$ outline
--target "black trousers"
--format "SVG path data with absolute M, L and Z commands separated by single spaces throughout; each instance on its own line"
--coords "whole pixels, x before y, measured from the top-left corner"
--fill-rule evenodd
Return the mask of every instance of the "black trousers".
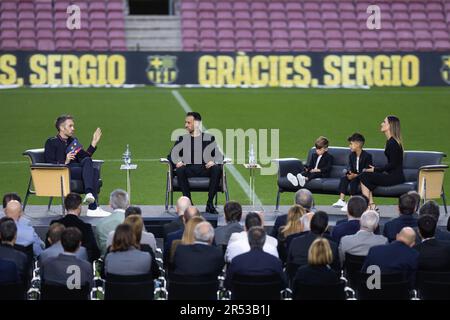
M 98 192 L 99 170 L 93 167 L 93 163 L 91 157 L 86 157 L 79 163 L 70 163 L 69 166 L 72 179 L 81 180 L 83 181 L 85 193 L 92 193 L 97 201 L 89 205 L 89 209 L 94 210 L 97 208 Z
M 360 180 L 359 178 L 355 178 L 352 180 L 348 180 L 346 176 L 340 179 L 339 190 L 340 193 L 347 194 L 348 189 L 349 189 L 349 193 L 350 195 L 354 195 L 358 194 L 358 189 L 360 184 Z
M 390 186 L 403 183 L 405 180 L 403 173 L 390 173 L 370 172 L 364 172 L 359 176 L 362 183 L 372 192 L 377 186 Z
M 191 195 L 189 183 L 188 178 L 193 177 L 209 177 L 210 179 L 208 194 L 208 203 L 213 203 L 213 200 L 217 192 L 220 180 L 221 174 L 221 169 L 219 165 L 215 165 L 208 169 L 204 165 L 196 164 L 189 164 L 176 169 L 176 174 L 178 178 L 178 182 L 183 195 L 191 199 Z

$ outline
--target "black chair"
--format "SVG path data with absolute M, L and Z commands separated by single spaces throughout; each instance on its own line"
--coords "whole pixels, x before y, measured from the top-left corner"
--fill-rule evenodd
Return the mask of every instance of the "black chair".
M 40 291 L 41 295 L 41 300 L 89 300 L 90 289 L 89 288 L 89 284 L 83 284 L 80 289 L 70 289 L 65 285 L 50 283 L 41 282 L 41 287 Z
M 341 281 L 335 284 L 325 285 L 310 285 L 295 281 L 293 287 L 293 300 L 346 300 L 345 286 L 345 282 Z
M 416 275 L 416 287 L 418 291 L 420 299 L 427 300 L 450 300 L 450 272 L 438 272 L 422 271 L 418 271 Z
M 39 149 L 30 149 L 25 151 L 23 155 L 29 158 L 30 162 L 30 168 L 33 170 L 47 170 L 52 168 L 56 169 L 66 167 L 68 166 L 63 165 L 57 165 L 45 163 L 44 152 L 44 147 Z M 81 194 L 85 193 L 83 181 L 81 180 L 70 179 L 70 190 L 66 190 L 66 192 L 75 192 Z M 33 180 L 31 176 L 30 176 L 25 198 L 23 205 L 23 210 L 25 210 L 29 196 L 32 195 L 36 195 L 36 191 L 32 189 Z M 99 176 L 101 177 L 100 173 L 101 167 L 104 161 L 100 160 L 93 160 L 93 167 L 99 170 Z M 99 194 L 102 185 L 102 181 L 100 177 L 99 179 L 98 188 L 98 192 Z M 53 197 L 49 197 L 48 209 L 49 211 L 52 203 Z
M 278 274 L 259 276 L 252 276 L 239 274 L 235 274 L 231 280 L 231 296 L 232 300 L 281 300 L 281 291 L 285 289 L 283 286 L 282 280 Z
M 293 281 L 294 277 L 295 278 L 298 268 L 302 265 L 290 262 L 288 264 L 287 262 L 286 268 L 285 270 L 288 278 L 291 284 Z
M 175 169 L 167 158 L 161 158 L 160 162 L 167 165 L 166 181 L 165 204 L 165 210 L 167 211 L 169 207 L 169 195 L 170 197 L 170 208 L 173 208 L 173 192 L 181 192 L 178 182 Z M 191 192 L 208 192 L 210 179 L 209 177 L 192 177 L 188 179 Z M 217 164 L 221 167 L 222 175 L 219 183 L 218 192 L 225 193 L 226 202 L 230 201 L 229 200 L 229 196 L 225 166 L 225 165 L 231 161 L 225 159 L 222 164 Z M 215 202 L 216 207 L 217 205 L 217 195 L 216 193 Z
M 26 298 L 26 289 L 25 285 L 21 282 L 18 282 L 14 283 L 0 283 L 0 300 L 25 300 Z
M 219 282 L 217 276 L 205 275 L 204 276 L 184 275 L 170 273 L 169 275 L 168 300 L 217 300 L 217 292 L 219 288 Z
M 126 276 L 122 275 L 109 274 L 107 273 L 105 278 L 105 300 L 154 300 L 154 282 L 151 274 L 135 275 Z
M 409 300 L 411 296 L 410 290 L 411 284 L 409 280 L 404 278 L 404 275 L 400 273 L 386 274 L 381 274 L 380 281 L 380 288 L 369 289 L 367 285 L 367 281 L 371 274 L 361 273 L 360 277 L 361 281 L 358 290 L 358 298 L 361 300 Z
M 365 260 L 366 256 L 360 256 L 354 255 L 347 253 L 345 253 L 344 269 L 346 278 L 349 282 L 349 286 L 353 288 L 357 288 L 357 287 L 361 281 L 360 277 L 361 273 L 361 270 Z

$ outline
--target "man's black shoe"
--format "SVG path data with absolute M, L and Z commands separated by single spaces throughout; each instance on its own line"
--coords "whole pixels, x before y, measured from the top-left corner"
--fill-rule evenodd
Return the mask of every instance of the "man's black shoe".
M 207 204 L 206 207 L 206 212 L 212 214 L 219 214 L 215 207 L 213 207 L 215 206 L 211 204 Z

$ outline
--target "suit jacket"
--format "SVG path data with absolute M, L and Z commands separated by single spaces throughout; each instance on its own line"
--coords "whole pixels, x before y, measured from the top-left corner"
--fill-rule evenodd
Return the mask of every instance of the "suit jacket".
M 199 163 L 195 163 L 197 156 L 201 159 L 203 165 L 210 161 L 213 161 L 217 163 L 223 163 L 223 156 L 219 150 L 214 136 L 207 133 L 202 132 L 200 136 L 193 138 L 190 134 L 186 134 L 178 137 L 170 153 L 167 158 L 171 162 L 173 167 L 179 162 L 182 161 L 186 164 L 201 164 Z M 199 139 L 202 147 L 201 149 L 197 150 L 196 141 L 195 139 Z M 208 150 L 205 151 L 206 147 Z
M 369 249 L 374 246 L 388 244 L 388 239 L 382 235 L 378 235 L 368 231 L 364 230 L 359 230 L 358 232 L 352 235 L 342 237 L 340 242 L 339 249 L 341 263 L 343 264 L 345 257 L 345 253 L 360 256 L 367 256 Z
M 64 249 L 60 241 L 57 242 L 45 250 L 43 251 L 39 257 L 40 264 L 44 264 L 46 260 L 50 258 L 57 257 L 62 253 L 64 253 Z M 80 246 L 80 247 L 75 254 L 77 258 L 82 260 L 89 261 L 87 251 L 83 246 Z
M 303 284 L 310 285 L 330 285 L 338 283 L 340 280 L 338 273 L 328 266 L 313 266 L 308 264 L 298 268 L 294 280 L 295 282 L 299 282 Z
M 99 223 L 96 226 L 96 232 L 95 232 L 97 243 L 102 255 L 106 254 L 108 234 L 112 231 L 114 231 L 119 224 L 123 223 L 125 217 L 124 212 L 126 211 L 120 209 L 116 209 L 112 214 L 106 217 L 101 219 Z
M 405 227 L 417 228 L 417 219 L 414 215 L 410 215 L 400 214 L 400 216 L 391 220 L 386 223 L 385 224 L 383 230 L 383 235 L 391 242 L 395 240 L 397 234 Z
M 46 163 L 60 164 L 64 164 L 66 159 L 66 149 L 74 139 L 73 137 L 69 137 L 66 142 L 58 135 L 48 139 L 45 144 L 44 158 Z M 86 151 L 82 149 L 77 154 L 73 162 L 81 162 L 81 160 L 87 157 L 91 157 L 96 150 L 97 149 L 90 145 Z
M 173 241 L 177 240 L 181 240 L 184 232 L 184 228 L 173 232 L 169 233 L 165 239 L 164 244 L 163 256 L 164 266 L 168 266 L 170 258 L 171 250 Z
M 321 236 L 316 234 L 312 232 L 308 232 L 307 234 L 303 235 L 292 240 L 289 250 L 287 258 L 287 263 L 294 263 L 300 265 L 300 266 L 308 264 L 308 257 L 309 249 L 314 240 Z M 334 242 L 328 237 L 324 236 L 329 242 L 333 255 L 333 261 L 330 266 L 336 271 L 340 271 L 341 267 L 339 257 L 338 245 Z
M 278 215 L 275 221 L 272 229 L 270 235 L 275 238 L 278 238 L 279 230 L 282 226 L 286 225 L 287 221 L 287 215 L 288 214 Z
M 81 279 L 81 285 L 88 284 L 91 289 L 93 282 L 93 270 L 92 265 L 88 262 L 84 260 L 78 259 L 75 255 L 68 253 L 63 253 L 58 256 L 48 259 L 42 264 L 40 269 L 41 275 L 41 279 L 46 282 L 67 286 L 67 279 L 75 273 L 72 271 L 68 273 L 70 271 L 70 267 L 74 266 L 78 266 L 80 271 Z
M 436 240 L 445 241 L 450 241 L 450 232 L 443 230 L 438 227 L 437 226 L 435 234 L 435 238 Z
M 318 169 L 322 170 L 320 172 L 324 178 L 329 177 L 331 170 L 333 162 L 333 156 L 327 152 L 325 152 L 322 156 L 318 165 Z M 318 156 L 317 153 L 313 153 L 310 161 L 306 168 L 309 170 L 314 169 L 315 167 Z
M 370 167 L 368 166 L 373 164 L 372 157 L 373 156 L 364 150 L 362 150 L 359 160 L 359 169 L 358 171 L 356 167 L 356 163 L 357 157 L 356 152 L 351 152 L 349 156 L 348 171 L 359 174 L 363 172 L 363 169 L 369 168 Z
M 82 220 L 77 216 L 73 214 L 67 214 L 62 218 L 58 220 L 53 220 L 50 225 L 56 222 L 63 224 L 66 228 L 71 227 L 75 227 L 79 229 L 82 234 L 82 241 L 81 245 L 86 249 L 89 261 L 92 262 L 100 257 L 100 251 L 95 238 L 93 230 L 91 224 L 87 223 Z
M 28 280 L 30 271 L 29 268 L 28 259 L 25 253 L 19 251 L 15 249 L 11 246 L 6 244 L 0 244 L 0 257 L 1 259 L 13 262 L 16 266 L 18 270 L 20 278 L 24 282 Z
M 0 283 L 15 283 L 20 281 L 19 273 L 18 269 L 16 265 L 13 261 L 9 261 L 2 258 L 1 260 L 0 258 Z
M 119 275 L 134 275 L 149 274 L 151 271 L 152 258 L 150 253 L 142 251 L 135 248 L 131 248 L 130 250 L 124 251 L 111 252 L 106 255 L 105 260 L 105 272 L 107 273 Z
M 164 239 L 166 238 L 169 233 L 182 229 L 184 230 L 184 223 L 183 218 L 184 217 L 180 216 L 176 218 L 169 223 L 163 225 L 163 233 Z
M 229 288 L 231 287 L 231 282 L 233 275 L 237 274 L 246 275 L 250 276 L 279 274 L 281 279 L 285 284 L 285 276 L 282 268 L 282 264 L 281 260 L 277 258 L 272 255 L 267 253 L 260 249 L 253 249 L 248 252 L 235 257 L 227 269 L 226 278 L 226 287 Z
M 230 238 L 233 233 L 238 233 L 243 231 L 244 230 L 240 223 L 236 221 L 228 223 L 224 226 L 216 227 L 215 232 L 215 239 L 214 241 L 217 246 L 227 245 Z
M 359 231 L 360 229 L 360 224 L 359 219 L 353 219 L 345 222 L 343 222 L 335 226 L 332 230 L 331 234 L 332 240 L 338 244 L 340 243 L 341 238 L 348 235 L 352 235 Z
M 177 274 L 194 275 L 213 275 L 218 276 L 221 272 L 224 265 L 223 251 L 216 247 L 211 245 L 195 243 L 191 245 L 178 245 L 174 255 L 173 272 Z
M 418 270 L 429 271 L 439 271 L 443 272 L 446 271 L 450 271 L 450 243 L 442 241 L 437 240 L 433 238 L 421 242 L 414 247 L 419 253 L 418 262 Z
M 406 279 L 407 279 L 413 284 L 415 280 L 415 275 L 418 265 L 418 259 L 419 255 L 418 251 L 411 248 L 399 241 L 394 241 L 391 243 L 384 245 L 372 247 L 369 251 L 361 271 L 366 274 L 367 268 L 372 265 L 376 265 L 380 267 L 382 273 L 402 273 Z

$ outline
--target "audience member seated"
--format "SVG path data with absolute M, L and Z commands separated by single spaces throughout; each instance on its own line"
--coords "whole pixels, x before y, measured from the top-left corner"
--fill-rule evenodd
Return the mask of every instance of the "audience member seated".
M 304 226 L 303 231 L 309 231 L 309 223 L 314 213 L 311 211 L 314 203 L 313 196 L 311 192 L 307 189 L 302 189 L 298 190 L 295 194 L 294 199 L 295 204 L 302 206 L 307 212 L 302 216 L 302 222 Z M 283 214 L 278 216 L 275 221 L 271 233 L 271 237 L 278 238 L 279 231 L 282 226 L 286 225 L 287 221 L 287 214 Z
M 245 231 L 238 233 L 233 233 L 229 241 L 225 255 L 225 261 L 228 263 L 232 261 L 234 257 L 246 252 L 250 251 L 250 245 L 249 245 L 247 232 L 250 228 L 255 227 L 263 227 L 262 219 L 258 213 L 254 212 L 249 212 L 246 217 L 245 222 Z M 278 241 L 274 238 L 267 235 L 264 243 L 263 250 L 267 253 L 271 254 L 278 258 L 278 253 L 277 249 Z
M 29 219 L 24 219 L 22 215 L 23 213 L 22 206 L 20 202 L 16 200 L 12 200 L 7 203 L 5 210 L 6 217 L 12 218 L 17 226 L 17 234 L 16 245 L 19 245 L 25 247 L 32 245 L 34 254 L 37 258 L 43 250 L 44 246 L 43 242 L 36 233 L 34 229 L 30 224 Z
M 192 205 L 191 201 L 188 197 L 182 196 L 177 201 L 176 206 L 176 210 L 178 217 L 169 223 L 163 225 L 163 238 L 166 239 L 167 235 L 172 232 L 182 229 L 184 229 L 183 217 L 184 213 L 188 207 Z
M 106 274 L 123 275 L 137 275 L 150 274 L 151 272 L 152 258 L 150 253 L 141 251 L 139 250 L 139 246 L 135 234 L 131 225 L 127 224 L 119 224 L 116 229 L 114 234 L 113 241 L 110 252 L 106 254 L 104 267 Z
M 338 283 L 340 280 L 339 274 L 330 267 L 330 265 L 333 261 L 333 254 L 328 240 L 324 238 L 317 238 L 310 246 L 308 254 L 308 264 L 303 266 L 298 269 L 294 279 L 295 282 L 297 282 L 308 285 L 330 285 Z
M 412 191 L 408 191 L 407 194 L 412 196 L 415 200 L 415 205 L 414 214 L 418 214 L 418 213 L 420 206 L 421 198 L 420 194 L 416 191 L 414 190 L 410 190 Z
M 287 258 L 287 264 L 292 263 L 300 266 L 307 265 L 308 259 L 309 249 L 311 245 L 317 238 L 324 237 L 328 239 L 333 256 L 333 262 L 329 265 L 336 271 L 340 271 L 341 268 L 339 260 L 338 245 L 330 239 L 329 235 L 326 234 L 328 227 L 328 214 L 322 211 L 318 211 L 313 215 L 311 222 L 311 231 L 301 236 L 296 238 L 291 242 Z
M 440 241 L 435 238 L 435 234 L 437 222 L 433 216 L 429 215 L 421 215 L 418 220 L 418 228 L 421 242 L 414 247 L 419 253 L 418 262 L 418 270 L 423 271 L 450 272 L 450 243 L 445 241 Z
M 362 214 L 368 209 L 367 202 L 363 197 L 359 196 L 352 196 L 349 200 L 347 206 L 347 221 L 337 224 L 332 230 L 331 234 L 332 240 L 338 244 L 340 243 L 342 237 L 355 234 L 360 228 L 360 218 Z
M 412 248 L 415 244 L 416 235 L 413 229 L 409 227 L 405 227 L 396 235 L 396 240 L 388 244 L 379 246 L 372 247 L 369 251 L 361 271 L 366 274 L 368 266 L 375 265 L 379 267 L 382 274 L 402 273 L 405 280 L 409 280 L 413 284 L 415 280 L 415 274 L 417 270 L 419 253 Z
M 174 256 L 173 269 L 173 273 L 180 275 L 191 275 L 195 276 L 204 275 L 218 276 L 221 272 L 224 265 L 222 250 L 212 245 L 214 237 L 214 229 L 209 222 L 203 221 L 196 225 L 194 229 L 194 244 L 181 244 L 177 246 Z
M 51 224 L 55 223 L 59 223 L 65 226 L 66 228 L 71 227 L 76 227 L 82 234 L 82 246 L 87 250 L 88 260 L 92 262 L 100 257 L 100 251 L 97 245 L 94 234 L 91 224 L 87 223 L 80 219 L 80 216 L 82 208 L 82 199 L 80 195 L 76 193 L 69 193 L 64 200 L 64 204 L 66 211 L 66 215 L 61 219 L 52 221 Z M 62 248 L 59 244 L 59 248 L 62 249 Z M 81 258 L 80 256 L 77 257 Z
M 207 221 L 203 217 L 198 215 L 193 216 L 189 218 L 184 229 L 181 239 L 176 239 L 172 241 L 171 246 L 169 252 L 169 267 L 172 267 L 173 262 L 175 253 L 177 248 L 179 244 L 185 245 L 189 245 L 194 244 L 195 240 L 194 233 L 195 227 L 202 222 Z M 195 210 L 189 208 L 194 208 L 198 211 L 195 207 L 190 207 L 185 211 L 194 214 Z
M 139 207 L 131 206 L 125 210 L 125 218 L 124 222 L 133 225 L 133 223 L 142 224 L 142 231 L 138 242 L 142 245 L 148 245 L 152 249 L 155 254 L 157 248 L 155 236 L 152 233 L 145 230 L 145 226 L 142 217 L 141 218 L 142 212 Z M 107 247 L 111 246 L 114 235 L 114 231 L 111 231 L 108 236 L 107 243 Z M 127 218 L 132 215 L 135 216 L 131 219 L 127 220 Z M 141 226 L 138 227 L 141 228 Z
M 419 217 L 425 215 L 430 215 L 434 217 L 437 222 L 439 221 L 440 213 L 440 209 L 438 204 L 433 200 L 428 200 L 430 201 L 427 201 L 420 207 L 419 212 Z M 434 236 L 436 240 L 449 241 L 450 241 L 450 232 L 440 229 L 437 225 L 435 233 L 435 236 Z
M 399 217 L 393 219 L 388 222 L 384 225 L 383 234 L 390 242 L 396 240 L 396 236 L 404 227 L 417 228 L 417 218 L 414 213 L 416 206 L 416 200 L 414 196 L 409 194 L 403 194 L 399 199 L 399 206 L 398 204 L 399 212 Z
M 0 219 L 0 237 L 1 241 L 0 250 L 0 259 L 13 262 L 16 266 L 19 274 L 20 279 L 25 283 L 28 281 L 29 277 L 30 265 L 29 265 L 27 256 L 22 252 L 13 248 L 16 242 L 17 236 L 17 225 L 12 218 L 4 217 Z
M 282 266 L 282 261 L 272 254 L 267 253 L 264 249 L 265 243 L 267 237 L 264 228 L 261 226 L 250 227 L 247 233 L 247 241 L 249 244 L 250 250 L 235 257 L 232 260 L 226 271 L 226 279 L 225 286 L 230 289 L 231 285 L 231 282 L 235 274 L 250 276 L 267 276 L 275 274 L 279 275 L 281 280 L 286 284 L 286 281 Z
M 346 253 L 357 256 L 367 256 L 369 249 L 374 246 L 387 244 L 388 242 L 387 238 L 381 235 L 378 235 L 374 233 L 378 226 L 379 220 L 379 215 L 376 211 L 370 210 L 363 213 L 360 219 L 360 230 L 355 234 L 342 237 L 340 242 L 339 249 L 341 264 L 343 265 L 345 258 Z
M 115 230 L 117 226 L 123 222 L 125 218 L 124 214 L 126 209 L 129 205 L 129 199 L 128 194 L 124 191 L 120 189 L 115 189 L 110 195 L 110 206 L 113 210 L 112 214 L 106 217 L 101 219 L 99 223 L 96 226 L 96 239 L 102 255 L 106 254 L 108 236 L 110 232 Z
M 51 246 L 44 250 L 39 257 L 39 261 L 41 266 L 47 259 L 57 257 L 64 252 L 64 249 L 61 242 L 61 238 L 62 232 L 66 229 L 64 225 L 57 222 L 53 222 L 50 226 L 48 233 L 48 241 Z M 87 250 L 82 246 L 80 246 L 79 250 L 76 251 L 75 254 L 77 258 L 83 260 L 88 261 L 88 257 Z
M 299 205 L 294 205 L 289 209 L 288 214 L 286 225 L 281 227 L 278 236 L 278 251 L 280 259 L 284 262 L 286 261 L 287 253 L 289 249 L 290 244 L 293 239 L 303 234 L 303 225 L 301 220 L 302 216 L 306 213 L 305 209 Z
M 20 278 L 18 269 L 16 265 L 13 261 L 6 260 L 2 258 L 0 258 L 0 284 L 3 283 L 16 283 L 20 281 Z
M 64 252 L 55 257 L 45 260 L 42 264 L 40 270 L 41 278 L 43 282 L 65 286 L 72 281 L 68 278 L 73 278 L 75 274 L 80 276 L 80 285 L 83 286 L 87 283 L 91 289 L 93 282 L 93 273 L 92 266 L 89 262 L 80 259 L 76 257 L 76 253 L 79 249 L 81 245 L 82 235 L 81 231 L 74 227 L 68 227 L 61 233 L 61 242 L 64 249 Z M 76 270 L 73 266 L 79 267 Z
M 5 193 L 3 197 L 2 204 L 3 212 L 0 212 L 0 218 L 4 217 L 5 215 L 4 211 L 5 211 L 7 205 L 11 200 L 15 200 L 19 202 L 20 203 L 22 203 L 21 197 L 16 193 Z
M 222 247 L 227 245 L 232 234 L 242 232 L 243 228 L 240 223 L 242 215 L 242 209 L 241 205 L 237 202 L 233 201 L 230 201 L 225 204 L 224 209 L 224 213 L 226 224 L 225 226 L 220 226 L 215 229 L 215 245 Z

